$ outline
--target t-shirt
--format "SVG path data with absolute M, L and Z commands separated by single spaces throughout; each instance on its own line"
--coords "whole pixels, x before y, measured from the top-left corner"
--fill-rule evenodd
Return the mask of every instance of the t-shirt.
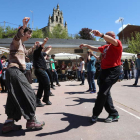
M 32 63 L 28 62 L 26 64 L 26 70 L 31 70 L 32 68 Z
M 65 70 L 66 69 L 66 65 L 64 64 L 65 65 L 61 65 L 60 68 L 61 70 Z
M 122 48 L 122 44 L 121 41 L 116 39 L 118 42 L 118 46 L 114 46 L 113 44 L 109 44 L 99 47 L 98 48 L 101 53 L 102 53 L 101 66 L 102 69 L 106 69 L 114 67 L 121 65 Z
M 72 66 L 67 66 L 67 71 L 72 71 Z
M 50 60 L 46 60 L 46 65 L 47 69 L 50 69 Z
M 94 71 L 95 73 L 96 69 L 95 67 L 96 59 L 94 56 L 89 57 L 92 59 L 89 61 L 88 60 L 87 67 L 87 71 Z
M 47 54 L 44 52 L 42 52 L 42 48 L 43 49 L 41 46 L 39 47 L 34 51 L 33 56 L 33 65 L 35 69 L 41 68 L 45 70 L 47 69 L 46 64 L 46 62 L 44 58 Z
M 54 69 L 53 70 L 55 69 L 54 59 L 50 59 L 50 61 L 54 62 L 53 63 L 50 63 L 50 70 Z M 51 69 L 51 64 L 52 64 L 52 68 Z
M 86 63 L 83 61 L 80 63 L 80 66 L 79 71 L 82 71 L 82 67 L 83 67 L 82 65 Z M 85 66 L 84 66 L 83 70 L 85 70 Z

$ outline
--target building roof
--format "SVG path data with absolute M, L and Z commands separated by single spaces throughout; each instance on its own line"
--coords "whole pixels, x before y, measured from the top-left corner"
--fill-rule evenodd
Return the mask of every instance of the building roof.
M 132 33 L 134 31 L 140 31 L 140 26 L 138 25 L 130 25 L 128 24 L 122 31 L 118 33 L 117 36 L 118 36 L 123 33 L 121 32 L 123 31 L 125 33 Z

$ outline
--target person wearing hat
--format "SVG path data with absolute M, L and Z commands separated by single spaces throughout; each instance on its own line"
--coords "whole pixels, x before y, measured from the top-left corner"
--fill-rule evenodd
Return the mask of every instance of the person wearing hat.
M 94 80 L 94 78 L 96 70 L 95 66 L 96 62 L 96 59 L 93 54 L 93 52 L 94 51 L 88 50 L 87 55 L 87 74 L 88 78 L 86 79 L 88 79 L 89 89 L 85 92 L 96 93 L 96 86 Z
M 50 65 L 50 69 L 52 73 L 52 77 L 53 75 L 56 81 L 56 85 L 61 86 L 59 83 L 58 79 L 58 75 L 56 70 L 55 67 L 55 60 L 54 62 L 55 55 L 53 53 L 51 56 L 50 63 L 51 61 Z

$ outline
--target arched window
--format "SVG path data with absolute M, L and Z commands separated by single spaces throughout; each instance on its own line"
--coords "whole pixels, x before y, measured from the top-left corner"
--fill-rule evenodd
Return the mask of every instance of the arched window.
M 58 22 L 58 17 L 56 15 L 56 22 Z
M 62 23 L 62 19 L 60 17 L 60 23 Z
M 59 17 L 59 13 L 58 11 L 58 15 Z

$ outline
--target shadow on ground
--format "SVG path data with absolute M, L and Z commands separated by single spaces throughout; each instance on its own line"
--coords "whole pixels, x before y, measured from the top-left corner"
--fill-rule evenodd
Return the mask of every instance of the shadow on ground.
M 121 86 L 133 87 L 140 87 L 140 85 L 135 86 L 133 85 L 123 85 Z
M 96 101 L 96 98 L 92 98 L 91 100 L 91 98 L 89 99 L 76 97 L 70 97 L 72 98 L 67 98 L 65 99 L 78 98 L 73 100 L 73 101 L 77 102 L 77 104 L 71 105 L 65 105 L 68 106 L 73 106 L 80 105 L 86 102 L 90 103 L 88 102 L 93 103 Z
M 92 93 L 82 92 L 65 92 L 65 94 L 90 94 Z
M 0 137 L 14 137 L 25 136 L 26 134 L 26 132 L 38 131 L 42 129 L 34 130 L 26 129 L 22 129 L 18 131 L 12 131 L 5 134 L 3 134 L 1 133 L 3 124 L 1 122 L 0 125 Z
M 64 85 L 67 86 L 81 86 L 79 85 Z
M 52 114 L 54 118 L 54 114 L 58 115 L 59 114 L 63 114 L 64 116 L 65 117 L 61 118 L 62 121 L 66 121 L 69 122 L 69 125 L 65 128 L 57 131 L 45 133 L 42 133 L 35 135 L 40 137 L 54 134 L 58 134 L 67 132 L 73 129 L 76 129 L 82 126 L 84 127 L 91 126 L 92 124 L 90 121 L 90 117 L 86 116 L 82 116 L 68 113 L 61 112 L 63 113 L 47 113 L 44 115 L 48 115 Z

